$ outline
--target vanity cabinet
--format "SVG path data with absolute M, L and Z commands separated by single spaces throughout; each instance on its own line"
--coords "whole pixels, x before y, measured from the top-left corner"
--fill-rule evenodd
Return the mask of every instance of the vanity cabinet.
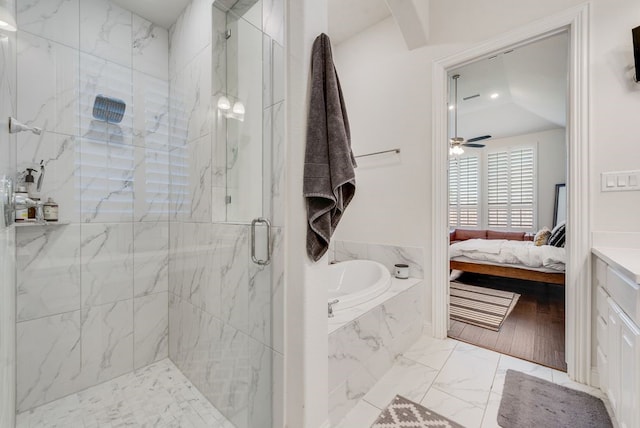
M 612 409 L 621 428 L 633 428 L 640 427 L 640 357 L 640 328 L 638 327 L 640 315 L 640 286 L 636 281 L 601 259 L 595 258 L 593 277 L 595 305 L 595 353 L 600 387 L 608 396 Z

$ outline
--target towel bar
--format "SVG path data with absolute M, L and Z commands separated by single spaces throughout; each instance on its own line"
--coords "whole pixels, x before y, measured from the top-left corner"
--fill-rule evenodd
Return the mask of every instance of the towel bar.
M 400 153 L 400 148 L 396 148 L 394 149 L 386 150 L 382 151 L 365 154 L 355 156 L 355 158 L 365 157 L 370 156 L 377 155 L 381 154 L 394 152 L 396 153 Z

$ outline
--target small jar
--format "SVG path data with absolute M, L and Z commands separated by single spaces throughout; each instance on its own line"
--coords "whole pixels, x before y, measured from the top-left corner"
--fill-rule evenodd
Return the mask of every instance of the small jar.
M 43 210 L 44 220 L 50 222 L 57 222 L 58 220 L 59 208 L 58 204 L 54 202 L 52 198 L 48 198 L 47 202 L 43 203 Z
M 395 264 L 394 267 L 394 276 L 399 279 L 408 279 L 409 277 L 409 265 L 407 264 Z
M 35 206 L 29 206 L 28 209 L 28 219 L 31 220 L 35 220 L 36 218 L 36 212 L 37 210 Z M 35 197 L 31 197 L 32 200 L 36 202 L 40 202 L 40 198 Z
M 28 220 L 28 206 L 24 203 L 20 204 L 16 203 L 15 208 L 15 222 L 23 222 Z M 16 198 L 20 196 L 26 198 L 28 197 L 28 193 L 25 186 L 18 186 L 15 194 Z

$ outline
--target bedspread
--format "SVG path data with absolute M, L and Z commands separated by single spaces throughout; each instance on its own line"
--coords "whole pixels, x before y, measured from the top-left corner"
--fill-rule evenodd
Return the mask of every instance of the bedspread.
M 544 267 L 556 270 L 560 272 L 565 271 L 566 253 L 565 248 L 561 248 L 547 245 L 541 246 L 535 246 L 533 242 L 529 241 L 496 240 L 474 239 L 469 239 L 469 240 L 457 242 L 450 245 L 449 254 L 451 259 L 462 256 L 475 260 L 496 263 L 513 264 L 517 264 L 535 268 Z

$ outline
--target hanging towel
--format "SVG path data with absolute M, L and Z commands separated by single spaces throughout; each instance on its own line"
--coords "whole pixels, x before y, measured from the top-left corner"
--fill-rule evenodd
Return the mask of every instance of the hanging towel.
M 330 239 L 346 208 L 355 194 L 355 159 L 351 150 L 351 140 L 348 120 L 340 84 L 333 62 L 329 37 L 324 33 L 316 38 L 312 48 L 311 85 L 305 157 L 303 194 L 306 199 L 308 221 L 306 246 L 309 257 L 316 262 L 328 251 Z

